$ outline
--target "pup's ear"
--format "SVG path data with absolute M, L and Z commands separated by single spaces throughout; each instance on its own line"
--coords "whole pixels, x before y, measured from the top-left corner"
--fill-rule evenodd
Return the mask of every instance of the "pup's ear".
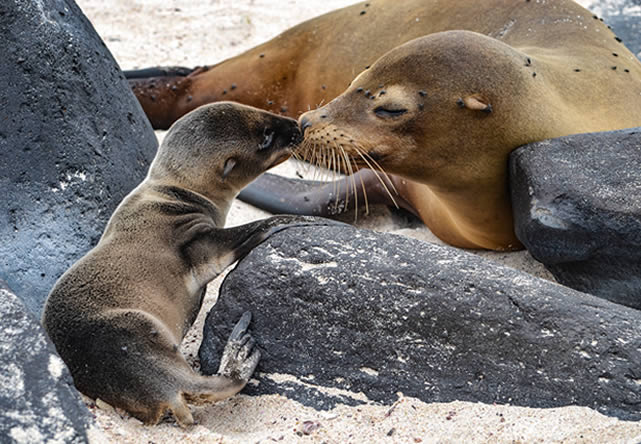
M 237 162 L 234 158 L 230 158 L 226 160 L 222 176 L 223 179 L 226 178 L 233 169 L 237 163 Z

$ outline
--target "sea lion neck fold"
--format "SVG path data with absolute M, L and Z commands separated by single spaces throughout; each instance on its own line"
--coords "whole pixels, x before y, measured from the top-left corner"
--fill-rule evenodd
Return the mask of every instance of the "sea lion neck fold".
M 216 204 L 210 199 L 198 193 L 183 187 L 172 185 L 155 184 L 150 186 L 150 192 L 156 193 L 160 198 L 158 205 L 158 211 L 164 214 L 175 216 L 198 213 L 211 218 L 215 226 L 220 227 L 224 226 L 225 221 L 225 217 L 228 212 L 231 199 L 225 201 L 221 203 Z

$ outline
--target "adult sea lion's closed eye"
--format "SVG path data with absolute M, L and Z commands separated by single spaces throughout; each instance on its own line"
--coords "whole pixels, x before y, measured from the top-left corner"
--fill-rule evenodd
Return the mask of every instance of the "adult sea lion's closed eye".
M 379 107 L 374 110 L 375 114 L 379 117 L 386 118 L 391 118 L 398 117 L 402 115 L 407 113 L 408 110 L 403 108 L 398 109 L 396 108 L 391 108 Z

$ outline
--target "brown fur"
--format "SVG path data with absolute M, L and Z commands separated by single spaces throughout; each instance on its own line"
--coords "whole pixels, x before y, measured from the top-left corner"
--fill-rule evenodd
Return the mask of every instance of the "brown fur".
M 305 127 L 305 145 L 319 149 L 345 150 L 359 167 L 368 167 L 366 160 L 374 157 L 386 172 L 393 174 L 392 180 L 401 197 L 437 236 L 453 245 L 470 248 L 513 249 L 521 246 L 514 234 L 507 184 L 507 157 L 514 148 L 534 141 L 576 133 L 620 129 L 641 124 L 641 64 L 621 46 L 618 59 L 625 62 L 631 73 L 615 72 L 608 67 L 616 41 L 601 48 L 579 48 L 575 37 L 557 33 L 553 25 L 548 33 L 557 38 L 552 45 L 564 45 L 559 49 L 528 47 L 526 52 L 499 40 L 469 31 L 447 31 L 416 39 L 389 52 L 355 79 L 351 87 L 328 105 L 302 115 L 299 123 Z M 527 41 L 533 45 L 543 33 L 542 29 Z M 513 40 L 518 41 L 519 29 L 515 23 Z M 573 66 L 583 67 L 582 72 L 575 72 Z
M 194 422 L 185 400 L 199 402 L 222 399 L 233 395 L 243 388 L 257 363 L 260 355 L 251 352 L 252 340 L 243 333 L 250 320 L 243 316 L 244 328 L 228 343 L 219 375 L 207 377 L 195 373 L 178 350 L 181 341 L 198 314 L 207 283 L 288 219 L 277 217 L 230 229 L 222 229 L 231 202 L 240 189 L 265 170 L 290 156 L 290 143 L 298 141 L 300 135 L 295 121 L 241 105 L 222 103 L 203 107 L 185 116 L 171 128 L 152 163 L 147 178 L 123 200 L 111 218 L 98 244 L 66 272 L 56 283 L 45 304 L 43 323 L 57 350 L 68 366 L 78 389 L 89 396 L 126 410 L 146 423 L 155 424 L 168 409 L 182 426 Z
M 467 0 L 371 0 L 333 11 L 297 25 L 265 43 L 215 65 L 196 69 L 186 77 L 135 79 L 131 81 L 135 93 L 155 128 L 166 128 L 179 117 L 205 103 L 223 100 L 231 100 L 294 117 L 331 100 L 339 95 L 357 75 L 388 51 L 418 37 L 450 30 L 469 30 L 490 36 L 532 54 L 542 56 L 551 49 L 551 56 L 570 68 L 590 68 L 585 63 L 593 55 L 603 59 L 605 69 L 618 64 L 620 69 L 639 63 L 629 59 L 631 55 L 601 21 L 593 19 L 592 14 L 571 0 L 559 0 L 544 2 L 512 0 L 488 0 L 473 5 Z M 607 85 L 594 86 L 610 92 Z M 600 70 L 595 76 L 602 78 L 605 73 Z M 624 58 L 613 58 L 612 52 L 617 53 Z
M 206 70 L 199 70 L 175 83 L 150 81 L 133 89 L 155 126 L 163 126 L 198 104 L 225 98 L 294 116 L 335 98 L 366 67 L 373 64 L 335 102 L 305 116 L 309 124 L 308 140 L 316 143 L 330 123 L 352 139 L 383 157 L 381 162 L 400 194 L 394 198 L 402 206 L 417 214 L 439 237 L 454 245 L 473 248 L 510 249 L 522 247 L 514 235 L 506 179 L 508 153 L 521 144 L 575 133 L 609 130 L 641 125 L 641 64 L 602 22 L 572 0 L 547 1 L 487 0 L 473 5 L 467 0 L 374 0 L 344 8 L 300 24 L 264 44 Z M 396 123 L 385 122 L 371 114 L 375 107 L 394 96 L 407 103 L 409 112 Z M 374 174 L 365 169 L 357 174 L 357 185 L 362 178 L 370 201 L 387 199 Z M 387 94 L 370 101 L 354 93 L 358 86 L 377 94 L 382 83 Z M 298 208 L 310 208 L 318 195 L 308 195 Z M 320 214 L 329 214 L 323 199 Z M 425 99 L 419 102 L 418 90 L 425 91 Z M 325 114 L 331 115 L 330 120 L 318 117 Z

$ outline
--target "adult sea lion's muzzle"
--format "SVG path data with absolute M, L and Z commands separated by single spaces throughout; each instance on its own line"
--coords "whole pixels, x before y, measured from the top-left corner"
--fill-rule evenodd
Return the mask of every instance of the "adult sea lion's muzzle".
M 304 136 L 306 129 L 310 128 L 312 125 L 311 121 L 305 116 L 302 116 L 299 122 L 299 126 L 302 134 L 302 136 Z

